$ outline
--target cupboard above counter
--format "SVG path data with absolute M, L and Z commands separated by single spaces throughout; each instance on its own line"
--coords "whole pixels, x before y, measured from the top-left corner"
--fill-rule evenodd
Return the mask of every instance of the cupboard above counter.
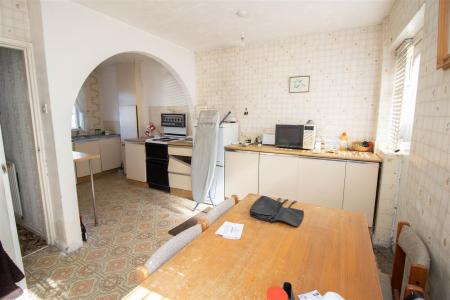
M 370 228 L 372 227 L 375 206 L 380 158 L 373 153 L 363 156 L 364 160 L 348 159 L 356 154 L 351 152 L 347 154 L 346 159 L 325 157 L 317 155 L 308 155 L 300 154 L 308 151 L 283 149 L 267 146 L 260 147 L 256 146 L 227 146 L 225 156 L 225 195 L 229 197 L 236 193 L 240 198 L 244 197 L 249 193 L 255 193 L 278 198 L 287 198 L 326 207 L 350 210 L 366 214 Z M 251 147 L 249 151 L 240 149 L 248 149 Z M 271 152 L 263 151 L 267 149 Z M 283 154 L 287 152 L 291 154 Z

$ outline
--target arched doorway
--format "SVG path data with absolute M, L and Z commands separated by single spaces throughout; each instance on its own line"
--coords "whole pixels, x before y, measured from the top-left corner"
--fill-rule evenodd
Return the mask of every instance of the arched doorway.
M 156 131 L 160 131 L 161 113 L 180 113 L 188 115 L 193 111 L 190 97 L 184 85 L 173 71 L 159 61 L 146 55 L 134 52 L 128 52 L 115 55 L 103 61 L 89 74 L 80 89 L 72 109 L 71 124 L 72 150 L 100 156 L 88 161 L 75 161 L 75 172 L 78 184 L 90 180 L 91 171 L 96 176 L 104 175 L 111 176 L 111 172 L 116 172 L 115 176 L 145 184 L 146 178 L 137 179 L 128 176 L 126 146 L 132 139 L 142 143 L 145 138 L 145 132 L 149 122 L 156 127 Z M 94 198 L 85 187 L 77 186 L 78 193 L 79 207 L 89 231 L 94 223 L 92 203 L 85 198 Z M 145 168 L 145 155 L 138 163 L 135 156 L 130 162 L 130 166 Z M 101 189 L 107 183 L 96 185 L 95 192 L 101 197 L 105 195 Z M 136 155 L 145 152 L 143 145 L 134 147 L 142 148 Z M 100 206 L 97 215 L 102 214 Z

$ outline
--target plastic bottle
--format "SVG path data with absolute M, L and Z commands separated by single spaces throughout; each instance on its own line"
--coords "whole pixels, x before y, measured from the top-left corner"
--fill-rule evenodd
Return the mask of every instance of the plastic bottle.
M 347 151 L 348 149 L 348 140 L 347 133 L 345 132 L 343 132 L 340 137 L 339 146 L 339 151 Z

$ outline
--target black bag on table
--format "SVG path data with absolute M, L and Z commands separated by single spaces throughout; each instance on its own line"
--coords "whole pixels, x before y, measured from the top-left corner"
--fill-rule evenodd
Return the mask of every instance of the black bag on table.
M 274 222 L 282 222 L 292 226 L 297 227 L 301 224 L 304 216 L 304 211 L 297 209 L 291 207 L 296 201 L 292 202 L 289 207 L 283 207 L 283 205 L 287 200 L 281 201 L 281 199 L 275 200 L 269 197 L 265 196 L 261 196 L 252 206 L 250 210 L 250 215 L 255 218 L 261 220 L 273 223 Z

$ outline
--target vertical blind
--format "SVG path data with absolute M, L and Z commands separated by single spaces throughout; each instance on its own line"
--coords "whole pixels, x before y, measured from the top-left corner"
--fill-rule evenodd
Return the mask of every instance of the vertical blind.
M 396 150 L 398 148 L 401 117 L 402 113 L 402 106 L 404 98 L 406 94 L 406 83 L 408 79 L 413 55 L 413 39 L 405 39 L 402 43 L 395 51 L 395 70 L 393 86 L 393 95 L 391 107 L 389 138 L 389 145 L 392 150 Z

